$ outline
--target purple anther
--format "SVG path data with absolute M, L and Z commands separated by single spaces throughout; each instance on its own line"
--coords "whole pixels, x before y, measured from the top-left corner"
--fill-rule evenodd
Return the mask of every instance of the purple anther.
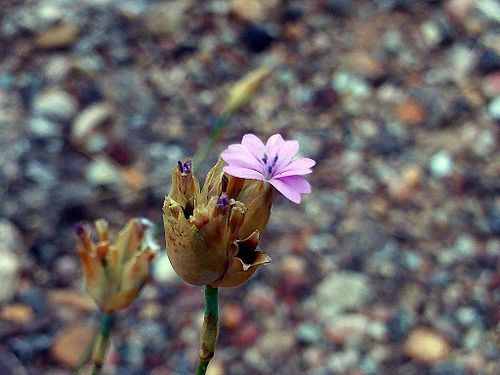
M 81 236 L 85 233 L 85 229 L 82 223 L 76 223 L 74 227 L 75 233 L 78 235 L 76 236 Z
M 189 159 L 185 162 L 178 161 L 178 168 L 181 173 L 181 174 L 186 175 L 190 173 L 191 173 L 192 167 L 192 163 Z
M 227 195 L 227 194 L 223 193 L 217 200 L 217 205 L 221 207 L 226 207 L 229 203 L 229 199 Z

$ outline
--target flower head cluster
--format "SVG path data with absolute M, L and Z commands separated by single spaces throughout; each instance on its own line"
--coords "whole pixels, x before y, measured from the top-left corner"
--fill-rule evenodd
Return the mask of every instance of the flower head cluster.
M 307 194 L 311 192 L 311 188 L 309 184 L 302 175 L 308 174 L 312 172 L 311 168 L 315 165 L 315 161 L 309 158 L 294 159 L 299 149 L 299 144 L 296 140 L 286 141 L 278 134 L 272 135 L 265 144 L 257 137 L 252 134 L 248 134 L 243 137 L 241 144 L 230 145 L 220 156 L 228 165 L 224 167 L 224 172 L 235 177 L 265 181 L 272 185 L 287 198 L 296 203 L 301 203 L 301 194 Z
M 149 272 L 149 265 L 154 257 L 157 246 L 152 239 L 150 230 L 153 225 L 147 219 L 135 218 L 130 220 L 126 226 L 118 235 L 114 243 L 110 242 L 109 227 L 105 220 L 99 219 L 95 223 L 99 240 L 97 244 L 92 241 L 90 231 L 88 227 L 80 224 L 76 225 L 77 245 L 82 265 L 87 291 L 100 309 L 105 312 L 111 312 L 123 309 L 130 305 L 137 296 L 148 278 Z
M 172 172 L 172 187 L 165 200 L 163 208 L 168 257 L 176 273 L 185 281 L 197 285 L 206 285 L 228 287 L 239 285 L 249 279 L 258 267 L 269 262 L 270 258 L 258 248 L 259 241 L 270 215 L 273 191 L 261 181 L 246 180 L 227 175 L 223 171 L 224 163 L 221 159 L 210 171 L 201 191 L 197 180 L 193 175 L 190 161 L 178 163 L 178 167 Z

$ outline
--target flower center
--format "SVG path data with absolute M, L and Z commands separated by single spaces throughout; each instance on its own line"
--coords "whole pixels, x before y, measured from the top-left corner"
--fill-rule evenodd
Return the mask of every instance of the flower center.
M 261 160 L 267 168 L 268 176 L 272 176 L 273 174 L 273 170 L 276 164 L 278 159 L 278 155 L 275 155 L 271 161 L 266 153 L 264 153 L 264 155 Z

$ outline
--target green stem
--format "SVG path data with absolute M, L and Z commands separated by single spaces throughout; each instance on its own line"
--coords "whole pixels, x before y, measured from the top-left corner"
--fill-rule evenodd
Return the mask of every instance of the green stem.
M 198 168 L 208 155 L 211 150 L 222 134 L 222 133 L 230 118 L 230 114 L 224 114 L 219 117 L 210 133 L 208 140 L 200 147 L 193 158 L 192 162 L 193 168 Z
M 110 334 L 114 324 L 114 317 L 113 313 L 103 313 L 101 323 L 101 330 L 99 336 L 96 341 L 93 349 L 93 353 L 92 358 L 93 362 L 91 371 L 91 375 L 95 375 L 99 374 L 100 370 L 103 366 L 104 360 L 109 343 Z
M 214 354 L 219 331 L 218 314 L 218 288 L 214 288 L 207 285 L 205 288 L 205 310 L 200 342 L 201 346 L 199 354 L 199 361 L 197 371 L 197 375 L 205 375 L 208 365 Z

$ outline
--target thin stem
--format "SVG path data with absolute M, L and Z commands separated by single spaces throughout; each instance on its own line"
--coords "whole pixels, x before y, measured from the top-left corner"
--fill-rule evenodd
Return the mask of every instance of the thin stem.
M 230 115 L 227 114 L 219 116 L 215 123 L 215 124 L 210 133 L 208 140 L 204 142 L 198 150 L 193 158 L 193 163 L 192 161 L 193 168 L 198 168 L 208 155 L 211 150 L 222 134 L 222 132 L 230 119 Z
M 205 375 L 208 365 L 214 354 L 219 331 L 218 314 L 218 288 L 214 288 L 207 285 L 205 288 L 205 310 L 200 342 L 201 346 L 199 354 L 199 361 L 197 371 L 197 375 Z
M 113 327 L 115 318 L 113 313 L 103 313 L 101 323 L 101 330 L 99 336 L 96 341 L 93 350 L 92 360 L 93 362 L 91 371 L 91 375 L 95 375 L 99 374 L 101 368 L 102 368 L 109 343 L 109 339 L 111 331 Z

